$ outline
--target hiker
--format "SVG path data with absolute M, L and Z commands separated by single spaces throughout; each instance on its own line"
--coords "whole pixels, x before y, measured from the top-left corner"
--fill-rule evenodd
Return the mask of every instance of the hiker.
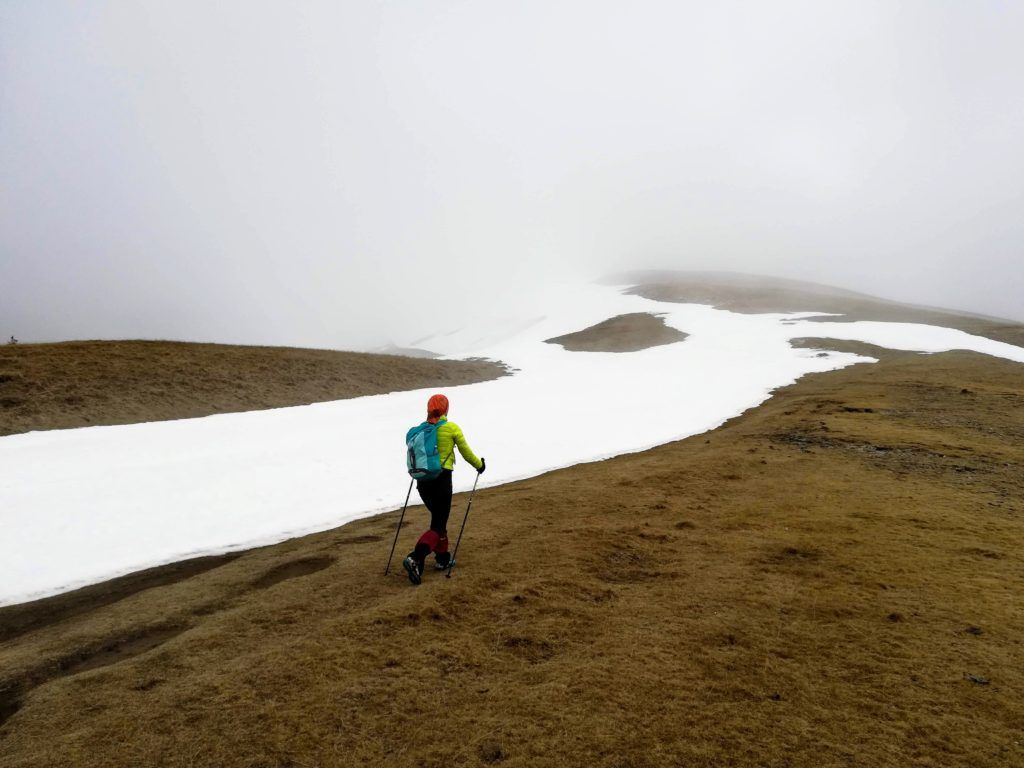
M 452 500 L 452 477 L 455 460 L 454 454 L 456 446 L 463 458 L 481 474 L 486 470 L 485 459 L 475 456 L 458 425 L 448 420 L 449 400 L 442 394 L 436 394 L 430 397 L 427 407 L 427 423 L 436 424 L 438 454 L 441 458 L 441 472 L 436 478 L 417 480 L 417 490 L 431 517 L 430 527 L 419 539 L 414 549 L 402 562 L 412 584 L 421 583 L 427 555 L 434 551 L 435 557 L 435 570 L 446 570 L 452 563 L 448 549 L 447 526 Z

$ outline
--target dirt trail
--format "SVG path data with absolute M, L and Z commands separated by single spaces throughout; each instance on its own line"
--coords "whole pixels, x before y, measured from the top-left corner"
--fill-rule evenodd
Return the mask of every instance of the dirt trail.
M 43 618 L 0 644 L 0 763 L 7 766 L 564 766 L 1024 766 L 1024 617 L 1018 607 L 1024 583 L 1024 368 L 969 352 L 924 356 L 892 352 L 880 363 L 809 376 L 719 430 L 646 452 L 568 469 L 478 493 L 453 579 L 431 572 L 413 589 L 401 573 L 381 576 L 398 512 L 247 553 L 208 570 L 60 615 L 38 603 Z M 425 524 L 425 511 L 414 507 L 398 548 L 405 551 Z M 465 496 L 457 497 L 453 519 L 461 519 Z M 33 608 L 18 607 L 23 627 Z
M 0 642 L 37 629 L 64 621 L 76 615 L 93 611 L 149 589 L 175 583 L 224 565 L 239 557 L 239 552 L 223 555 L 200 557 L 171 564 L 147 569 L 101 583 L 26 604 L 0 607 Z

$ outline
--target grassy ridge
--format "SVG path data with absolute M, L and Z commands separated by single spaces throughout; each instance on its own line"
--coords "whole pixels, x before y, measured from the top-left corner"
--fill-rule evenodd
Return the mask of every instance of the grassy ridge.
M 923 356 L 892 352 L 880 363 L 809 376 L 719 430 L 639 454 L 583 465 L 479 493 L 455 576 L 449 582 L 431 572 L 421 587 L 411 588 L 400 570 L 386 579 L 381 573 L 398 513 L 381 516 L 124 590 L 113 601 L 85 592 L 0 611 L 0 624 L 20 622 L 0 645 L 0 764 L 12 767 L 64 765 L 113 766 L 630 766 L 1017 766 L 1023 764 L 1024 618 L 1017 607 L 1024 582 L 1024 378 L 1018 365 L 970 353 Z M 426 523 L 423 508 L 414 508 L 398 550 L 407 549 Z
M 34 430 L 166 420 L 305 404 L 426 387 L 472 383 L 498 377 L 506 372 L 499 364 L 483 361 L 443 361 L 399 356 L 325 350 L 151 341 L 79 341 L 50 344 L 0 345 L 0 436 Z
M 615 282 L 635 284 L 627 292 L 660 301 L 708 304 L 719 308 L 742 313 L 764 313 L 816 311 L 843 315 L 839 317 L 811 318 L 825 322 L 873 321 L 919 323 L 953 328 L 1018 346 L 1024 346 L 1024 324 L 1009 320 L 932 307 L 906 304 L 819 284 L 779 278 L 723 272 L 674 272 L 642 271 L 618 277 Z

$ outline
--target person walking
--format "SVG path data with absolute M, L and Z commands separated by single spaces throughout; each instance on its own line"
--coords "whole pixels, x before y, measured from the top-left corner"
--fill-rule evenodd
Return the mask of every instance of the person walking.
M 432 551 L 435 555 L 435 570 L 446 570 L 451 564 L 451 555 L 448 550 L 447 526 L 452 500 L 452 478 L 455 461 L 454 455 L 456 447 L 463 458 L 481 474 L 486 470 L 485 460 L 475 455 L 458 425 L 448 420 L 449 400 L 442 394 L 435 394 L 429 398 L 427 406 L 427 422 L 437 425 L 437 446 L 442 468 L 439 476 L 434 479 L 417 481 L 417 490 L 431 517 L 429 529 L 421 535 L 414 549 L 402 562 L 412 584 L 421 584 L 426 558 Z

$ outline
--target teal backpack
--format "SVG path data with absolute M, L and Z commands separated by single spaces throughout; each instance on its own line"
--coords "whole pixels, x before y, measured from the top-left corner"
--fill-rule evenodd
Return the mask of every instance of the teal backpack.
M 406 436 L 407 454 L 407 467 L 409 475 L 416 480 L 429 480 L 437 478 L 441 474 L 442 465 L 437 442 L 437 433 L 442 422 L 434 423 L 424 422 L 419 425 L 409 429 Z

